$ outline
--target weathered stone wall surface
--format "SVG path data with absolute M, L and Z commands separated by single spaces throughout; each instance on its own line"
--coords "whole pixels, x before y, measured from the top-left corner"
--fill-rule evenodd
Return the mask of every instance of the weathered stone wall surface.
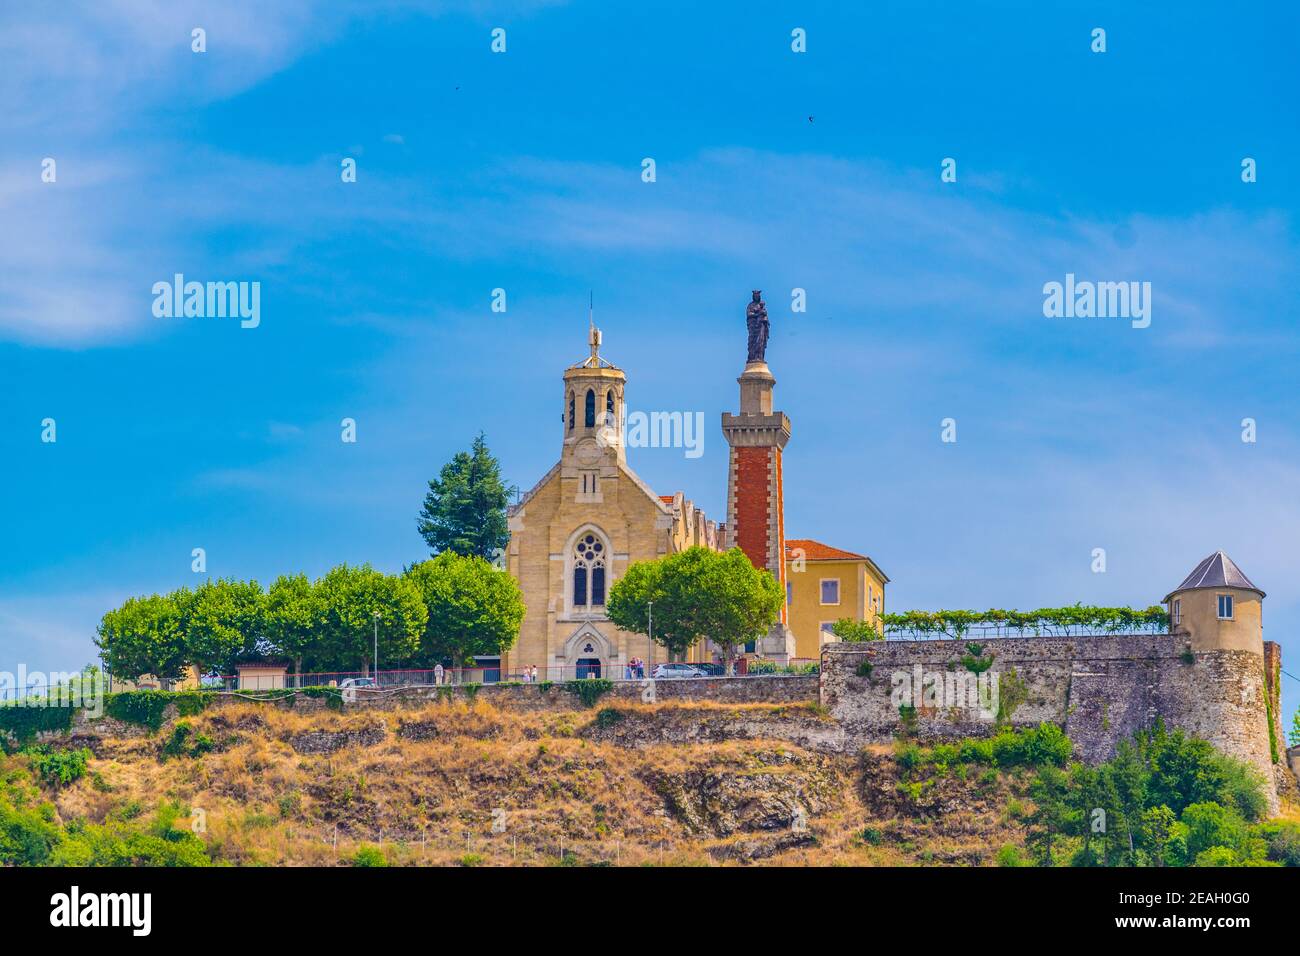
M 654 680 L 652 697 L 646 681 L 615 682 L 611 690 L 601 696 L 599 704 L 650 702 L 706 701 L 722 703 L 787 703 L 812 702 L 818 699 L 819 683 L 817 675 L 766 675 L 750 677 Z M 570 710 L 584 706 L 578 696 L 560 682 L 552 684 L 484 684 L 471 692 L 462 686 L 412 688 L 392 694 L 380 694 L 372 698 L 359 694 L 356 706 L 383 708 L 399 708 L 413 701 L 421 703 L 444 698 L 466 701 L 472 697 L 509 710 Z M 301 699 L 298 706 L 309 703 L 306 699 Z
M 1191 653 L 1185 634 L 1008 638 L 980 640 L 982 659 L 993 658 L 987 674 L 995 676 L 1007 721 L 1019 727 L 1049 721 L 1061 724 L 1074 742 L 1079 758 L 1093 763 L 1112 756 L 1117 742 L 1163 718 L 1167 726 L 1180 727 L 1255 765 L 1268 781 L 1274 779 L 1265 706 L 1265 672 L 1263 656 L 1246 651 L 1226 650 Z M 925 683 L 946 684 L 972 676 L 962 658 L 973 656 L 966 642 L 933 640 L 826 645 L 822 656 L 821 701 L 850 737 L 864 743 L 890 741 L 901 724 L 896 688 Z M 984 735 L 992 733 L 995 715 L 919 693 L 915 732 L 924 740 Z M 863 661 L 870 661 L 870 676 L 858 676 Z M 1023 690 L 1023 702 L 1014 705 L 1017 689 Z
M 618 682 L 596 701 L 593 709 L 621 703 L 678 702 L 816 704 L 819 685 L 817 675 L 766 675 L 747 677 L 657 680 L 650 699 L 644 682 Z M 463 685 L 412 688 L 369 696 L 360 691 L 355 702 L 344 703 L 344 711 L 373 710 L 394 711 L 427 705 L 431 701 L 447 700 L 466 702 L 476 698 L 510 711 L 568 711 L 585 709 L 585 702 L 561 683 L 539 684 L 486 684 L 471 690 Z M 37 733 L 35 742 L 64 747 L 88 747 L 97 753 L 103 739 L 137 738 L 151 735 L 147 727 L 77 710 L 70 731 L 46 731 Z M 259 702 L 259 706 L 288 708 L 303 714 L 325 711 L 329 706 L 327 699 L 300 694 L 290 698 Z M 350 742 L 304 736 L 292 744 L 302 752 L 326 752 Z M 211 709 L 247 702 L 249 698 L 235 694 L 217 694 L 210 705 Z M 817 722 L 817 739 L 838 739 L 838 728 L 825 726 Z M 176 704 L 168 704 L 163 713 L 164 724 L 178 718 Z M 821 749 L 835 749 L 832 742 Z

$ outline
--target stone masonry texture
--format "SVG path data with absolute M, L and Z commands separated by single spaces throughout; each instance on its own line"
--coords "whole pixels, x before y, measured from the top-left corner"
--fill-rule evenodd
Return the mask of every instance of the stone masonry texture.
M 988 672 L 997 675 L 1001 694 L 1020 685 L 1025 699 L 1005 717 L 1014 726 L 1031 726 L 1045 721 L 1060 724 L 1075 743 L 1077 757 L 1090 763 L 1112 757 L 1118 742 L 1162 719 L 1167 727 L 1180 727 L 1256 767 L 1268 782 L 1277 781 L 1270 752 L 1265 703 L 1265 670 L 1262 656 L 1246 651 L 1221 650 L 1192 653 L 1183 634 L 1012 638 L 980 640 L 981 657 L 994 660 Z M 822 652 L 821 702 L 851 737 L 864 744 L 890 741 L 902 724 L 894 690 L 906 674 L 910 679 L 917 671 L 946 676 L 971 673 L 961 660 L 972 655 L 965 641 L 935 640 L 829 644 Z M 969 706 L 918 707 L 915 733 L 924 741 L 992 734 L 995 722 Z

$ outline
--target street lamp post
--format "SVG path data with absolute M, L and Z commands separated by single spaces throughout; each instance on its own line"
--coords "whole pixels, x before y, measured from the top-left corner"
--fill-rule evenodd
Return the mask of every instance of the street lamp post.
M 372 613 L 374 624 L 374 653 L 373 658 L 375 670 L 375 687 L 379 688 L 379 674 L 377 650 L 377 637 L 378 625 L 381 614 L 377 610 Z

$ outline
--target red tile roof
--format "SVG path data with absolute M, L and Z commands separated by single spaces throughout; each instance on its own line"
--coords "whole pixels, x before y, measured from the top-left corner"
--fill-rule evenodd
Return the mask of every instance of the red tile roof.
M 671 495 L 660 495 L 659 498 L 664 503 L 672 504 L 675 500 L 675 496 Z
M 786 540 L 786 559 L 794 557 L 791 553 L 795 548 L 803 551 L 803 557 L 807 560 L 871 560 L 866 556 L 838 549 L 811 539 L 787 539 Z

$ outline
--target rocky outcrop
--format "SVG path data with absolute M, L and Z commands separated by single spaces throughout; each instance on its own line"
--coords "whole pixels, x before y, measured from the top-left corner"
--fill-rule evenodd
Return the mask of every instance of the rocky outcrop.
M 291 735 L 288 741 L 291 747 L 299 754 L 332 754 L 346 747 L 355 746 L 367 747 L 376 745 L 385 739 L 387 732 L 383 725 L 373 725 L 367 727 L 338 730 L 310 730 Z
M 785 751 L 755 750 L 731 764 L 717 763 L 678 773 L 653 771 L 646 774 L 643 781 L 663 799 L 666 812 L 690 832 L 725 837 L 736 833 L 785 830 L 801 832 L 811 818 L 839 804 L 846 783 L 832 760 L 815 755 Z
M 729 740 L 767 740 L 784 741 L 802 748 L 823 753 L 844 753 L 852 749 L 852 745 L 839 725 L 811 706 L 793 705 L 786 707 L 725 708 L 669 707 L 655 709 L 606 707 L 597 712 L 593 720 L 581 729 L 580 736 L 592 740 L 633 748 L 665 744 L 690 745 L 713 743 Z

